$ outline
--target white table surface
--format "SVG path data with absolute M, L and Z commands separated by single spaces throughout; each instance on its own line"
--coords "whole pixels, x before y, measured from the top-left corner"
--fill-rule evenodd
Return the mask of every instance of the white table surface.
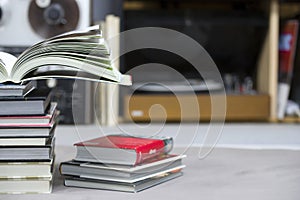
M 59 175 L 58 168 L 59 163 L 73 158 L 75 154 L 75 149 L 71 144 L 75 141 L 78 136 L 70 135 L 66 138 L 66 134 L 72 134 L 74 127 L 60 127 L 57 132 L 56 161 L 53 190 L 51 194 L 23 195 L 0 195 L 0 199 L 26 199 L 30 200 L 39 199 L 60 199 L 83 200 L 103 199 L 108 200 L 133 199 L 153 200 L 154 199 L 176 199 L 230 200 L 240 199 L 247 200 L 285 200 L 299 199 L 300 193 L 300 150 L 274 149 L 244 149 L 216 148 L 206 157 L 200 160 L 198 157 L 199 147 L 195 146 L 187 148 L 178 147 L 174 148 L 176 152 L 183 152 L 183 149 L 188 149 L 186 153 L 189 156 L 183 161 L 187 166 L 184 170 L 184 175 L 178 178 L 146 190 L 136 194 L 120 192 L 98 190 L 67 187 L 63 186 L 63 178 Z M 86 132 L 88 138 L 93 136 L 94 127 L 80 127 L 79 129 Z

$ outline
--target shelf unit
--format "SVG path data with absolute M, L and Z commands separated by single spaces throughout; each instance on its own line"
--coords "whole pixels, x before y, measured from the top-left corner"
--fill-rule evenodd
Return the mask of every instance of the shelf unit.
M 258 92 L 268 94 L 270 97 L 270 103 L 269 107 L 270 109 L 269 120 L 274 121 L 277 117 L 277 93 L 278 71 L 278 51 L 279 29 L 279 17 L 280 19 L 279 10 L 279 0 L 269 0 L 269 27 L 265 43 L 263 46 L 261 57 L 260 57 L 258 66 L 257 83 L 257 88 Z
M 200 120 L 201 121 L 208 121 L 212 120 L 217 121 L 222 121 L 224 118 L 223 112 L 214 112 L 214 117 L 211 116 L 212 112 L 210 95 L 197 95 L 196 97 L 192 95 L 160 95 L 154 94 L 152 95 L 135 95 L 126 97 L 125 101 L 128 106 L 125 112 L 125 119 L 129 120 L 132 119 L 138 122 L 143 122 L 156 121 L 154 122 L 167 121 L 172 122 L 183 121 L 187 122 Z M 226 98 L 227 105 L 226 116 L 226 121 L 265 121 L 268 119 L 270 111 L 269 105 L 270 103 L 270 99 L 268 95 L 228 95 Z M 218 110 L 218 105 L 213 108 Z
M 291 3 L 289 4 L 280 2 L 280 0 L 268 0 L 270 1 L 265 1 L 266 5 L 265 7 L 268 17 L 269 24 L 266 38 L 261 51 L 258 61 L 256 87 L 259 95 L 240 95 L 242 96 L 230 95 L 227 96 L 227 112 L 226 121 L 266 121 L 277 122 L 277 92 L 278 70 L 278 48 L 280 17 L 283 13 L 300 12 L 300 7 L 292 6 L 296 3 Z M 173 107 L 176 111 L 176 101 L 167 95 L 154 95 L 134 95 L 125 97 L 124 106 L 124 116 L 126 121 L 159 121 L 161 120 L 159 116 L 152 113 L 151 120 L 149 114 L 149 110 L 153 104 L 161 104 L 168 112 L 168 106 L 173 103 Z M 124 6 L 125 9 L 144 9 L 148 7 L 155 8 L 155 4 L 147 1 L 125 1 Z M 201 117 L 180 117 L 181 113 L 174 117 L 174 113 L 169 115 L 169 121 L 186 120 L 210 120 L 209 111 L 204 114 L 202 109 Z M 203 108 L 210 106 L 209 96 L 205 95 L 198 95 L 199 105 Z M 198 1 L 197 5 L 203 3 L 204 6 L 208 6 L 207 1 Z M 294 8 L 289 12 L 290 7 Z M 144 116 L 140 114 L 144 112 Z M 148 3 L 146 6 L 145 2 Z

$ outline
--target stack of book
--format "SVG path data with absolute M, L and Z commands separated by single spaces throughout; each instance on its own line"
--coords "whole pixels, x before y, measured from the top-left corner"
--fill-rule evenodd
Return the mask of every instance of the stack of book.
M 64 182 L 65 186 L 70 186 L 86 188 L 120 191 L 127 192 L 138 192 L 151 187 L 178 177 L 182 175 L 182 169 L 186 166 L 182 164 L 183 155 L 176 155 L 170 154 L 173 144 L 172 138 L 158 139 L 142 138 L 118 135 L 110 135 L 74 144 L 77 150 L 76 156 L 73 160 L 61 163 L 60 168 L 61 174 L 65 176 Z
M 46 90 L 36 89 L 31 82 L 24 85 L 8 84 L 4 85 L 0 85 L 0 193 L 47 193 L 51 192 L 52 175 L 54 162 L 54 145 L 55 141 L 54 132 L 59 112 L 56 108 L 57 104 L 51 101 L 51 91 L 47 89 Z

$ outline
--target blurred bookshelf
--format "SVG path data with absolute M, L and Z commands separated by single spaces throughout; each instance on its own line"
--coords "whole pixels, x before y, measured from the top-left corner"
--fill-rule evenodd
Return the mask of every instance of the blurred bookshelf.
M 259 49 L 254 50 L 256 60 L 250 62 L 254 66 L 248 66 L 245 70 L 249 74 L 242 74 L 243 77 L 251 75 L 254 82 L 256 93 L 252 95 L 246 94 L 237 94 L 229 91 L 226 100 L 227 102 L 226 121 L 268 121 L 276 119 L 276 93 L 278 58 L 277 54 L 279 19 L 279 2 L 277 1 L 215 1 L 131 1 L 129 0 L 124 2 L 124 24 L 132 22 L 126 22 L 128 16 L 132 13 L 138 13 L 138 11 L 151 11 L 155 10 L 171 12 L 195 12 L 203 11 L 215 14 L 229 13 L 229 20 L 234 19 L 231 11 L 244 15 L 248 15 L 253 18 L 253 21 L 258 19 L 255 15 L 257 12 L 261 17 L 261 21 L 256 21 L 262 28 L 261 30 L 263 39 Z M 211 118 L 211 103 L 209 95 L 205 93 L 195 94 L 199 105 L 191 105 L 190 108 L 178 107 L 178 101 L 174 95 L 161 93 L 145 94 L 136 93 L 126 96 L 124 102 L 124 115 L 125 121 L 136 121 L 140 122 L 147 121 L 160 121 L 160 114 L 152 110 L 151 120 L 149 114 L 149 110 L 152 105 L 160 104 L 165 109 L 167 121 L 209 121 Z M 222 68 L 221 64 L 216 59 L 216 63 L 221 73 L 235 73 L 234 70 L 240 70 L 237 66 L 226 69 Z M 201 110 L 200 117 L 193 114 L 193 108 L 197 107 Z M 183 103 L 193 97 L 187 93 L 181 94 L 184 99 Z M 245 22 L 251 24 L 250 20 L 245 18 Z M 189 112 L 181 109 L 191 109 Z M 195 14 L 196 17 L 201 18 L 202 17 Z M 211 55 L 213 60 L 215 55 Z
M 252 13 L 248 16 L 253 17 L 257 13 L 262 16 L 262 23 L 265 23 L 265 33 L 261 45 L 258 46 L 256 59 L 251 66 L 244 70 L 247 72 L 244 75 L 240 66 L 232 67 L 230 70 L 222 69 L 222 65 L 216 60 L 217 65 L 222 75 L 227 73 L 238 74 L 242 74 L 240 78 L 243 79 L 247 76 L 251 76 L 255 93 L 251 94 L 236 93 L 227 91 L 227 102 L 226 121 L 252 121 L 279 122 L 277 115 L 277 94 L 278 76 L 279 54 L 278 54 L 280 19 L 289 15 L 294 16 L 300 12 L 300 7 L 298 2 L 292 1 L 269 0 L 263 1 L 254 1 L 248 0 L 240 1 L 222 0 L 208 1 L 204 0 L 200 1 L 187 0 L 189 1 L 171 0 L 158 1 L 136 0 L 124 0 L 124 17 L 125 29 L 134 28 L 136 24 L 127 27 L 126 24 L 130 24 L 133 21 L 127 16 L 137 16 L 135 21 L 139 21 L 140 15 L 133 15 L 142 12 L 153 12 L 159 14 L 165 11 L 170 12 L 177 12 L 190 13 L 203 11 L 212 13 L 211 17 L 217 16 L 217 13 L 223 13 L 238 12 L 242 17 L 246 13 Z M 202 93 L 196 93 L 199 109 L 202 111 L 196 116 L 190 112 L 190 115 L 182 115 L 181 111 L 175 96 L 170 94 L 158 93 L 143 93 L 133 92 L 132 95 L 125 95 L 123 102 L 123 114 L 125 121 L 147 122 L 164 120 L 159 113 L 155 113 L 155 109 L 152 109 L 151 118 L 149 112 L 152 106 L 157 104 L 163 106 L 167 121 L 209 121 L 211 118 L 211 102 L 208 94 Z M 282 122 L 299 122 L 299 119 L 288 117 Z M 134 66 L 142 63 L 129 61 L 130 65 L 128 65 L 125 56 L 125 66 Z M 180 98 L 188 99 L 193 97 L 185 92 Z M 152 24 L 145 21 L 146 25 Z M 210 55 L 214 60 L 214 54 Z M 251 23 L 250 19 L 245 21 Z

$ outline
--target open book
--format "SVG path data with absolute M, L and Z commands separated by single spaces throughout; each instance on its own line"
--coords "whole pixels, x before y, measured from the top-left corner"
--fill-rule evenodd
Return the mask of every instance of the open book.
M 103 82 L 111 82 L 124 85 L 131 85 L 131 77 L 127 75 L 122 75 L 118 70 L 113 67 L 113 62 L 107 45 L 100 30 L 100 26 L 96 25 L 88 28 L 82 31 L 72 31 L 43 41 L 34 45 L 26 50 L 17 58 L 10 54 L 4 52 L 0 52 L 0 82 L 6 82 L 8 81 L 17 83 L 25 81 L 32 80 L 55 78 L 71 78 Z M 50 67 L 48 66 L 62 66 L 60 67 Z

